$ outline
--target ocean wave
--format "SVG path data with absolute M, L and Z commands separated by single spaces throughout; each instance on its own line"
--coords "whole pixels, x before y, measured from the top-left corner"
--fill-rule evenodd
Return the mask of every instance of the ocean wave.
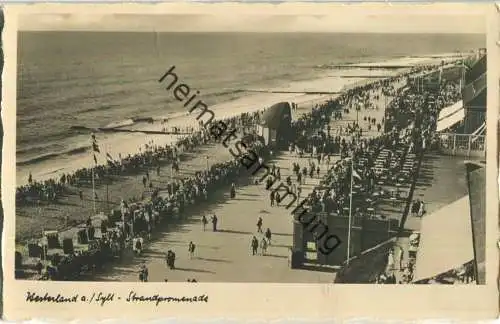
M 34 164 L 38 163 L 63 156 L 71 156 L 84 153 L 91 148 L 89 147 L 91 146 L 82 146 L 59 152 L 48 153 L 35 156 L 24 160 L 18 161 L 16 161 L 16 165 L 21 166 L 25 166 Z
M 162 121 L 174 119 L 186 116 L 187 111 L 176 111 L 174 112 L 168 112 L 164 115 L 156 116 L 152 118 L 156 121 Z
M 117 121 L 112 122 L 105 126 L 103 127 L 106 128 L 120 128 L 122 127 L 131 126 L 135 124 L 135 121 L 132 119 L 127 119 L 123 120 Z
M 217 97 L 229 95 L 232 95 L 244 92 L 246 91 L 242 89 L 224 89 L 224 90 L 207 94 L 207 96 L 212 96 Z
M 359 64 L 359 61 L 347 60 L 345 61 L 344 61 L 333 63 L 329 63 L 313 65 L 312 68 L 317 69 L 322 69 L 326 70 L 335 69 L 339 69 L 339 65 L 340 66 L 344 68 L 349 65 Z
M 101 106 L 93 107 L 85 109 L 79 110 L 78 114 L 79 113 L 81 114 L 98 111 L 103 111 L 119 107 L 119 105 L 104 105 L 106 106 Z

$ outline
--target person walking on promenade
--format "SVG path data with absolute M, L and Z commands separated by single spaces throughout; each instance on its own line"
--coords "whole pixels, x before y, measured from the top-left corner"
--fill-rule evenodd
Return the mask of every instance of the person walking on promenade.
M 411 210 L 413 217 L 418 216 L 418 215 L 421 208 L 421 201 L 418 199 L 413 202 L 412 201 Z
M 279 193 L 280 192 L 276 192 L 275 194 L 275 198 L 277 206 L 279 207 L 280 205 L 281 197 Z
M 275 193 L 273 190 L 270 194 L 270 204 L 272 208 L 274 205 L 275 197 Z
M 171 249 L 170 251 L 169 249 L 165 255 L 165 261 L 167 266 L 170 267 Z
M 143 264 L 141 264 L 139 271 L 139 278 L 141 282 L 147 282 L 148 280 L 148 270 L 144 262 Z
M 252 255 L 256 255 L 257 253 L 258 246 L 259 244 L 257 239 L 254 235 L 251 242 L 252 254 Z
M 257 232 L 259 233 L 263 233 L 262 228 L 263 222 L 262 217 L 259 217 L 258 220 L 257 225 L 256 223 L 257 227 Z
M 205 215 L 203 215 L 202 218 L 201 222 L 202 222 L 203 231 L 207 230 L 206 229 L 206 225 L 208 224 L 208 221 Z
M 213 232 L 216 232 L 217 230 L 217 224 L 218 220 L 216 215 L 215 214 L 212 216 L 212 220 Z
M 266 240 L 267 238 L 268 244 L 269 245 L 271 245 L 271 238 L 272 234 L 270 228 L 267 228 L 265 235 Z
M 423 201 L 420 201 L 420 205 L 418 211 L 418 216 L 421 217 L 425 214 L 425 205 Z
M 404 252 L 403 248 L 400 247 L 399 249 L 398 258 L 399 266 L 399 270 L 403 271 L 403 266 Z
M 175 262 L 176 256 L 175 252 L 172 251 L 171 254 L 171 269 L 175 269 Z
M 232 183 L 230 191 L 230 197 L 231 199 L 235 198 L 236 188 L 235 190 L 235 185 L 236 184 Z
M 171 270 L 175 269 L 175 254 L 172 250 L 168 250 L 166 258 L 167 264 L 167 265 Z
M 191 240 L 188 247 L 189 254 L 191 259 L 193 258 L 195 250 L 195 245 Z
M 394 254 L 392 249 L 391 249 L 388 254 L 387 260 L 387 270 L 390 271 L 394 270 L 395 263 L 394 260 Z
M 277 181 L 281 181 L 281 176 L 280 167 L 277 167 L 276 172 L 276 178 L 279 180 Z
M 302 190 L 302 188 L 299 182 L 299 186 L 298 184 L 296 191 L 297 189 L 297 203 L 299 204 L 300 202 L 300 198 Z
M 263 236 L 260 243 L 261 251 L 261 255 L 266 255 L 267 251 L 267 249 L 268 245 L 266 240 Z

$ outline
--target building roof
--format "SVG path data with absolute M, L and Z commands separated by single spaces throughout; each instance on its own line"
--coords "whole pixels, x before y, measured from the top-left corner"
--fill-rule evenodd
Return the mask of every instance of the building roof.
M 465 116 L 465 112 L 463 106 L 463 101 L 460 100 L 456 103 L 450 106 L 444 108 L 440 111 L 437 123 L 436 131 L 439 132 L 444 130 L 463 120 Z
M 422 222 L 420 243 L 418 249 L 416 267 L 414 277 L 414 281 L 428 279 L 453 269 L 457 268 L 474 259 L 471 222 L 469 215 L 470 208 L 468 195 L 448 205 L 429 215 L 424 215 Z

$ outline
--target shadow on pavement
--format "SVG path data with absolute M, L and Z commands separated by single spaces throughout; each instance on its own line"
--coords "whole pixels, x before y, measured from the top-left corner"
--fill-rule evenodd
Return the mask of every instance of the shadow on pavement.
M 195 259 L 203 261 L 213 262 L 228 263 L 232 263 L 231 261 L 222 259 L 205 258 L 201 257 L 196 257 Z
M 188 268 L 176 268 L 173 270 L 178 271 L 184 271 L 191 272 L 202 273 L 206 273 L 215 274 L 215 272 L 207 270 L 198 269 Z
M 219 230 L 216 231 L 218 232 L 225 233 L 236 234 L 240 234 L 251 235 L 255 233 L 243 231 L 229 230 L 223 229 L 219 229 Z

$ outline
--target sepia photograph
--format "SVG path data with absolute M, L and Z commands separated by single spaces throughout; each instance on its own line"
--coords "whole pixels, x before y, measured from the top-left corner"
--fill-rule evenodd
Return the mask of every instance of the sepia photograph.
M 476 320 L 498 315 L 498 164 L 499 50 L 500 20 L 495 6 L 460 4 L 425 5 L 213 4 L 169 4 L 153 5 L 61 5 L 9 6 L 4 9 L 2 116 L 4 135 L 2 158 L 3 256 L 3 306 L 7 320 L 115 318 L 121 320 L 235 318 L 275 319 L 301 317 L 310 320 L 364 318 L 411 320 L 427 318 Z
M 15 258 L 15 279 L 43 281 L 197 282 L 481 285 L 485 284 L 487 50 L 486 26 L 481 16 L 442 16 L 439 24 L 431 24 L 433 16 L 374 16 L 362 27 L 347 20 L 332 22 L 328 16 L 240 15 L 236 17 L 205 14 L 188 15 L 74 14 L 25 14 L 18 17 L 17 50 L 15 248 L 8 257 Z

